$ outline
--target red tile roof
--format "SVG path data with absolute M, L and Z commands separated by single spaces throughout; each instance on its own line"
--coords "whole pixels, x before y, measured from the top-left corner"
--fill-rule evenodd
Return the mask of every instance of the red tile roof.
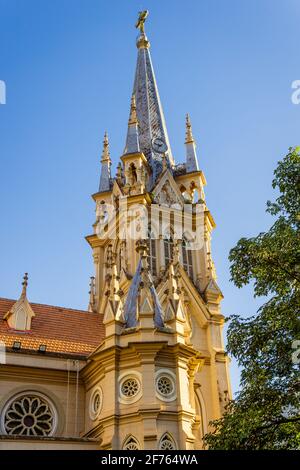
M 68 354 L 73 355 L 88 355 L 100 344 L 104 337 L 103 315 L 84 311 L 53 306 L 34 303 L 30 303 L 33 310 L 36 315 L 32 320 L 30 331 L 24 332 L 13 330 L 9 328 L 7 322 L 3 317 L 10 309 L 16 301 L 4 298 L 0 298 L 0 341 L 3 341 L 7 347 L 12 347 L 14 341 L 21 341 L 21 349 L 37 351 L 40 344 L 47 344 L 47 352 Z

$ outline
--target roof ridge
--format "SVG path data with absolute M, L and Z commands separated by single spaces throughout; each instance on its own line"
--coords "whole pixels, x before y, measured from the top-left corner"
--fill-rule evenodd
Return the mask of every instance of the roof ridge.
M 29 304 L 35 306 L 33 305 L 45 307 L 49 307 L 66 310 L 70 310 L 76 312 L 86 313 L 90 314 L 95 312 L 90 312 L 87 310 L 75 309 L 75 308 L 59 306 L 60 305 L 53 305 L 44 303 L 32 302 L 29 301 Z M 0 301 L 2 300 L 12 302 L 17 302 L 17 300 L 3 297 L 0 297 Z

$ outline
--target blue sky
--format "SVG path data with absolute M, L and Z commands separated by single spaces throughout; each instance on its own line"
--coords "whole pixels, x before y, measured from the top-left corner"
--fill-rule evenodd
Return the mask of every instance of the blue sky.
M 289 146 L 299 145 L 300 106 L 291 103 L 292 81 L 300 79 L 299 44 L 300 0 L 150 0 L 146 2 L 117 0 L 0 0 L 0 79 L 5 81 L 7 89 L 7 104 L 0 106 L 0 202 L 1 220 L 0 243 L 0 296 L 14 298 L 19 296 L 22 274 L 29 271 L 29 296 L 31 301 L 80 308 L 87 308 L 89 276 L 93 273 L 91 251 L 83 236 L 92 232 L 91 226 L 94 221 L 94 204 L 89 195 L 97 190 L 99 179 L 99 165 L 104 129 L 109 131 L 111 154 L 115 165 L 124 147 L 136 57 L 134 24 L 139 10 L 147 8 L 151 11 L 146 27 L 151 44 L 151 52 L 173 151 L 178 163 L 184 159 L 184 121 L 186 112 L 190 112 L 201 167 L 207 178 L 207 203 L 217 223 L 213 238 L 213 254 L 217 269 L 219 283 L 224 293 L 223 311 L 225 315 L 236 313 L 247 315 L 254 314 L 262 299 L 253 299 L 251 286 L 239 290 L 230 283 L 228 253 L 240 237 L 254 235 L 270 226 L 272 219 L 265 212 L 265 201 L 275 196 L 271 187 L 272 173 L 278 160 L 286 154 Z M 238 385 L 238 370 L 233 363 L 232 379 L 234 390 Z

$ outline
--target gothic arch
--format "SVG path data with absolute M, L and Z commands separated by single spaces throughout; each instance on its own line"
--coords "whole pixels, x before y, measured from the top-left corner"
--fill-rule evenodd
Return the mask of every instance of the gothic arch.
M 124 450 L 139 450 L 141 449 L 140 445 L 138 441 L 133 435 L 130 435 L 126 437 L 123 443 L 122 448 Z
M 176 450 L 177 448 L 177 446 L 175 440 L 172 435 L 168 432 L 167 432 L 163 434 L 159 442 L 159 447 L 157 447 L 161 450 Z

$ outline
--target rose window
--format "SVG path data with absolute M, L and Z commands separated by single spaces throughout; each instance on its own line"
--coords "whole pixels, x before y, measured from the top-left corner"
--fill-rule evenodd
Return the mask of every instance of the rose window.
M 174 389 L 174 387 L 173 383 L 169 377 L 165 376 L 162 376 L 158 379 L 157 384 L 157 388 L 160 394 L 168 397 L 169 396 L 173 393 Z
M 132 397 L 133 397 L 139 392 L 140 388 L 138 381 L 134 378 L 129 378 L 123 382 L 121 387 L 121 391 L 124 396 L 129 398 Z
M 156 372 L 155 384 L 156 390 L 156 396 L 161 400 L 168 402 L 174 401 L 176 398 L 176 375 L 171 371 L 162 369 Z
M 4 419 L 4 427 L 7 434 L 12 435 L 39 436 L 47 436 L 52 433 L 54 425 L 54 416 L 53 411 L 49 404 L 41 397 L 32 395 L 17 397 L 11 404 L 10 404 L 6 411 Z

